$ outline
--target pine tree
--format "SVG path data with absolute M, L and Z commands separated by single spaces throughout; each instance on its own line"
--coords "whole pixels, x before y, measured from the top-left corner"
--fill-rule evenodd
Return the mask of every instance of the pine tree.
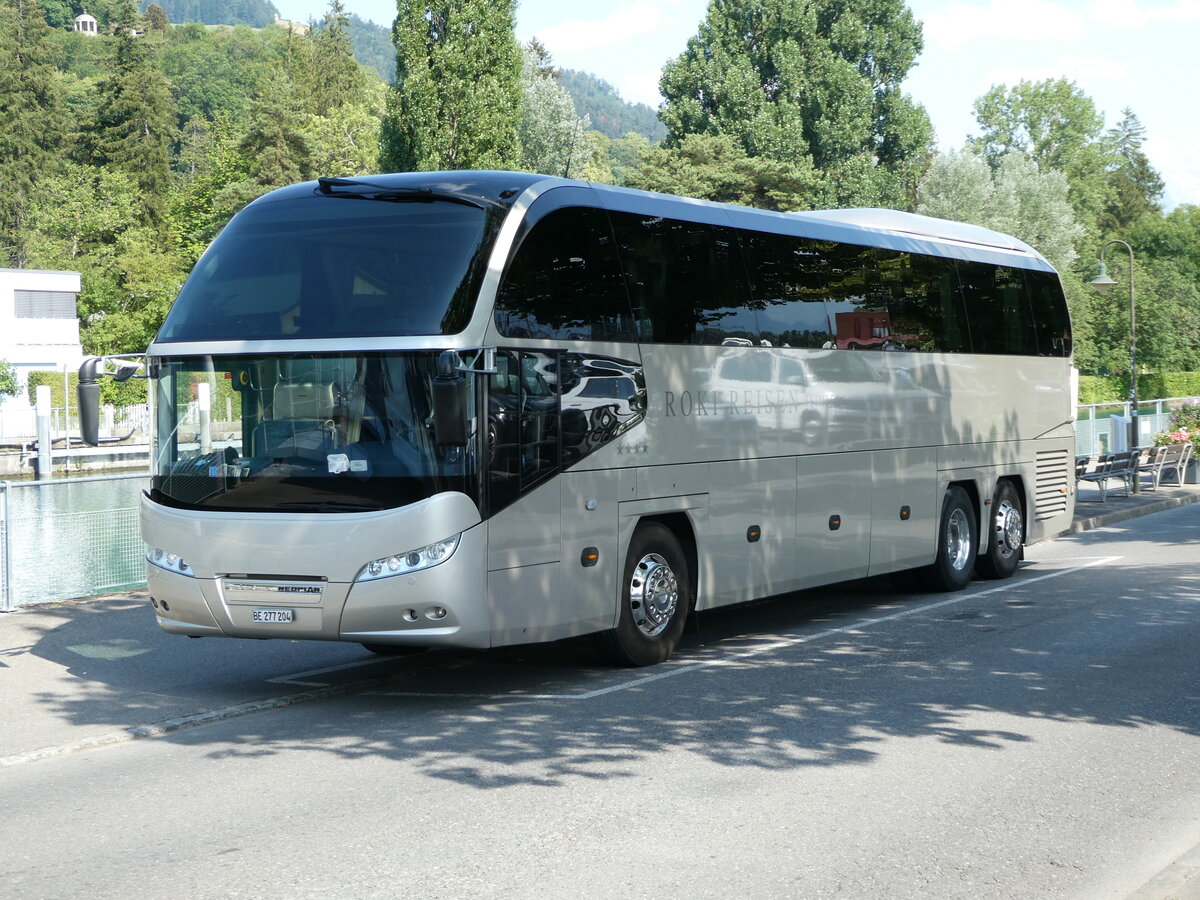
M 60 97 L 42 8 L 36 0 L 0 0 L 0 186 L 0 265 L 23 266 L 26 261 L 25 221 L 39 181 L 60 171 L 63 150 L 69 130 L 67 116 Z
M 361 100 L 366 81 L 354 56 L 349 31 L 349 19 L 341 0 L 332 0 L 321 26 L 310 33 L 311 51 L 308 99 L 309 108 L 318 115 L 326 116 L 343 105 Z
M 434 3 L 400 0 L 392 35 L 397 53 L 397 76 L 389 97 L 381 138 L 381 166 L 386 170 L 495 169 L 514 168 L 520 164 L 521 50 L 513 34 L 515 0 L 444 0 Z
M 91 143 L 91 163 L 111 167 L 130 175 L 138 186 L 142 203 L 139 219 L 144 223 L 156 227 L 163 225 L 171 185 L 170 148 L 175 131 L 176 107 L 165 79 L 157 65 L 152 44 L 141 33 L 141 24 L 132 0 L 121 0 L 113 22 L 112 51 L 109 76 L 98 85 L 101 99 Z
M 1161 212 L 1160 200 L 1166 187 L 1160 175 L 1152 166 L 1142 149 L 1145 141 L 1145 128 L 1136 114 L 1127 107 L 1122 113 L 1123 119 L 1106 135 L 1113 149 L 1108 176 L 1111 192 L 1101 223 L 1103 233 L 1116 233 L 1144 216 Z

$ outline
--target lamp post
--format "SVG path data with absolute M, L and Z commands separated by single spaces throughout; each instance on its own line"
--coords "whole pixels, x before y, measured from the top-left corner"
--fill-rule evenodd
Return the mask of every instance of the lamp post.
M 1137 453 L 1139 436 L 1138 425 L 1138 398 L 1136 348 L 1134 266 L 1134 255 L 1132 247 L 1124 240 L 1114 239 L 1107 242 L 1101 249 L 1098 275 L 1090 283 L 1093 288 L 1101 292 L 1105 292 L 1118 283 L 1108 276 L 1104 259 L 1107 248 L 1115 244 L 1120 244 L 1127 250 L 1129 257 L 1129 288 L 1130 354 L 1130 424 L 1129 447 L 1131 453 Z M 1132 493 L 1137 493 L 1139 489 L 1139 479 L 1135 471 L 1131 486 Z

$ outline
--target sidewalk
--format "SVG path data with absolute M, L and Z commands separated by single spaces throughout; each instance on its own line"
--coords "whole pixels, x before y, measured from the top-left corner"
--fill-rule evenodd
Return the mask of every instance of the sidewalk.
M 1082 485 L 1078 488 L 1073 522 L 1065 533 L 1070 534 L 1093 530 L 1165 510 L 1200 502 L 1200 484 L 1186 484 L 1182 486 L 1160 486 L 1157 490 L 1145 491 L 1130 495 L 1109 493 L 1104 503 L 1099 500 L 1099 490 L 1089 485 Z

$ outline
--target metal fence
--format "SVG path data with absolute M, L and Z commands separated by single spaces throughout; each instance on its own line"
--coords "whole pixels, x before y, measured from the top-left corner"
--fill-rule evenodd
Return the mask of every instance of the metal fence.
M 124 407 L 102 406 L 100 412 L 99 433 L 102 438 L 125 436 L 129 431 L 145 433 L 147 428 L 148 410 L 147 403 Z M 37 415 L 35 409 L 18 409 L 14 410 L 0 410 L 0 440 L 6 443 L 35 442 L 37 435 Z M 79 435 L 78 411 L 74 408 L 53 407 L 50 412 L 50 425 L 52 438 L 60 441 L 66 434 Z
M 62 480 L 0 482 L 0 610 L 10 610 L 17 606 L 87 596 L 145 585 L 144 545 L 140 539 L 137 503 L 139 492 L 148 485 L 148 475 L 142 473 Z
M 1126 449 L 1131 403 L 1118 403 L 1083 405 L 1078 406 L 1076 425 L 1076 456 L 1095 456 Z M 1154 435 L 1169 428 L 1171 412 L 1184 405 L 1200 404 L 1200 398 L 1166 398 L 1138 403 L 1138 446 L 1145 447 L 1154 444 Z

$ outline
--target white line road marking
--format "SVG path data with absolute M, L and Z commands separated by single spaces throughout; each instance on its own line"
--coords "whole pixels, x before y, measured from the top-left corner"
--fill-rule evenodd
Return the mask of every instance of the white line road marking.
M 301 680 L 312 676 L 341 671 L 376 664 L 386 660 L 382 657 L 375 657 L 356 661 L 339 665 L 310 670 L 274 678 L 267 679 L 268 683 L 313 687 L 326 687 L 330 682 L 318 682 Z
M 628 680 L 618 684 L 588 692 L 573 694 L 502 694 L 433 692 L 371 691 L 374 696 L 433 697 L 469 697 L 518 700 L 533 699 L 562 700 L 585 700 L 642 686 L 649 683 L 715 666 L 724 665 L 797 645 L 814 642 L 838 634 L 851 634 L 876 625 L 920 614 L 994 594 L 1025 587 L 1032 584 L 1119 560 L 1120 556 L 1088 558 L 1080 565 L 1027 579 L 1007 582 L 999 586 L 968 594 L 959 594 L 951 598 L 885 615 L 857 621 L 848 625 L 811 634 L 795 635 L 747 650 Z
M 65 744 L 42 748 L 0 758 L 0 769 L 148 737 L 157 737 L 187 728 L 336 695 L 361 692 L 371 696 L 431 698 L 478 698 L 496 701 L 561 700 L 573 701 L 586 700 L 643 686 L 654 682 L 711 667 L 725 665 L 763 654 L 821 640 L 839 634 L 851 634 L 876 625 L 929 612 L 994 594 L 1009 591 L 1119 560 L 1120 556 L 1083 558 L 1082 564 L 1029 578 L 1011 581 L 978 592 L 958 594 L 950 598 L 884 615 L 859 620 L 844 626 L 810 634 L 793 635 L 740 652 L 664 670 L 584 693 L 507 694 L 438 692 L 372 691 L 366 689 L 372 682 L 350 682 L 339 685 L 297 680 L 315 675 L 355 668 L 381 661 L 369 659 L 270 679 L 274 683 L 318 686 L 309 691 L 250 702 L 207 712 L 187 715 L 150 725 L 131 727 Z M 383 684 L 387 678 L 372 680 Z

